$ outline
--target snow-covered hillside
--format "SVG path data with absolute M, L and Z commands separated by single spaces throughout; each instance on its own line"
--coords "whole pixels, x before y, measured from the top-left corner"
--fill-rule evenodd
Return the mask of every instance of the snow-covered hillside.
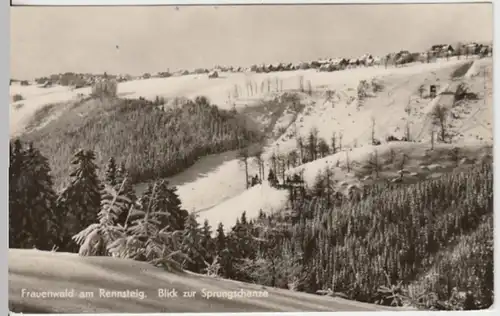
M 351 69 L 335 72 L 318 72 L 314 70 L 301 70 L 285 72 L 261 73 L 221 73 L 218 79 L 209 79 L 207 75 L 192 75 L 164 78 L 155 78 L 143 80 L 136 80 L 120 83 L 118 87 L 119 96 L 133 98 L 144 97 L 152 100 L 157 96 L 162 96 L 167 98 L 186 97 L 190 98 L 202 95 L 208 97 L 211 102 L 222 108 L 230 109 L 234 104 L 239 107 L 251 106 L 267 94 L 288 91 L 297 91 L 302 80 L 304 88 L 308 89 L 308 81 L 313 89 L 319 88 L 346 89 L 357 86 L 359 80 L 392 74 L 409 75 L 459 64 L 463 62 L 455 59 L 448 61 L 441 61 L 429 64 L 415 64 L 404 67 L 395 68 L 373 67 Z M 90 94 L 90 88 L 73 89 L 59 86 L 47 88 L 39 86 L 22 86 L 14 83 L 10 88 L 10 95 L 20 94 L 25 100 L 14 102 L 10 108 L 10 135 L 21 133 L 32 115 L 39 109 L 49 103 L 55 103 L 73 100 L 81 95 L 86 95 Z M 253 94 L 247 92 L 247 85 L 252 86 Z M 23 107 L 15 107 L 21 103 Z
M 348 104 L 349 96 L 356 97 L 355 85 L 362 76 L 355 80 L 349 79 L 353 86 L 338 90 L 333 103 L 324 101 L 324 95 L 304 96 L 304 103 L 310 104 L 297 117 L 296 124 L 292 124 L 281 138 L 267 147 L 264 156 L 268 159 L 273 152 L 285 152 L 296 149 L 296 140 L 291 136 L 296 133 L 305 137 L 312 127 L 318 128 L 319 136 L 329 141 L 334 132 L 343 134 L 343 147 L 361 147 L 350 153 L 352 161 L 366 162 L 373 150 L 372 146 L 366 146 L 371 137 L 372 118 L 375 119 L 375 136 L 382 141 L 389 135 L 403 137 L 407 116 L 405 109 L 411 99 L 410 133 L 415 138 L 425 143 L 421 145 L 413 143 L 398 143 L 379 148 L 381 153 L 395 147 L 422 147 L 421 153 L 427 148 L 429 119 L 428 115 L 437 104 L 449 106 L 450 98 L 445 94 L 433 99 L 419 97 L 418 87 L 425 84 L 428 92 L 430 83 L 440 85 L 438 93 L 456 87 L 457 83 L 450 78 L 455 69 L 470 60 L 456 60 L 439 64 L 423 65 L 416 65 L 406 68 L 386 70 L 385 75 L 376 78 L 385 84 L 385 90 L 369 98 L 358 111 L 355 104 Z M 246 198 L 251 195 L 244 191 L 244 165 L 235 158 L 234 160 L 226 161 L 214 170 L 203 174 L 202 179 L 179 185 L 179 193 L 185 207 L 189 210 L 204 211 L 199 214 L 209 219 L 212 225 L 222 222 L 231 224 L 244 211 L 250 214 L 257 214 L 261 207 L 260 202 Z M 452 120 L 450 129 L 454 130 L 457 135 L 454 141 L 466 145 L 478 142 L 480 136 L 487 144 L 492 142 L 492 116 L 487 114 L 492 112 L 491 83 L 484 89 L 484 78 L 478 75 L 469 76 L 473 72 L 479 73 L 492 67 L 491 59 L 475 60 L 465 79 L 473 91 L 486 96 L 484 100 L 472 101 L 460 107 L 453 108 L 453 112 L 462 112 L 462 116 Z M 312 184 L 318 172 L 336 159 L 330 156 L 298 168 L 306 171 L 305 175 L 308 185 Z M 342 185 L 359 183 L 361 178 L 340 169 L 336 176 Z M 256 164 L 250 161 L 250 175 L 256 174 Z M 263 203 L 279 204 L 266 198 Z M 345 153 L 335 155 L 341 160 L 345 158 Z M 332 75 L 327 73 L 318 73 L 317 77 Z M 422 159 L 423 154 L 414 159 Z M 365 155 L 357 158 L 356 154 Z M 357 70 L 352 70 L 351 75 Z
M 263 183 L 245 190 L 240 194 L 226 200 L 211 208 L 199 211 L 199 216 L 200 220 L 207 220 L 214 225 L 219 222 L 223 224 L 226 229 L 231 228 L 235 223 L 235 218 L 240 216 L 245 211 L 248 218 L 256 218 L 261 210 L 265 213 L 270 213 L 281 210 L 286 204 L 288 200 L 288 192 L 285 190 L 279 190 L 271 187 L 266 180 Z
M 369 145 L 338 153 L 307 163 L 287 171 L 287 175 L 302 174 L 306 185 L 311 188 L 316 180 L 316 176 L 327 169 L 332 169 L 332 180 L 337 180 L 337 189 L 346 188 L 350 185 L 355 185 L 359 187 L 372 178 L 371 172 L 366 168 L 374 152 L 377 151 L 380 168 L 380 178 L 389 180 L 399 176 L 398 162 L 404 154 L 406 161 L 404 167 L 408 178 L 422 178 L 428 176 L 432 173 L 442 172 L 449 168 L 457 167 L 449 155 L 456 146 L 452 144 L 437 144 L 431 152 L 431 144 L 423 143 L 401 142 L 392 142 L 376 146 Z M 460 149 L 458 164 L 470 164 L 478 162 L 491 151 L 492 144 L 486 144 L 478 142 L 464 144 Z M 428 166 L 434 166 L 434 170 L 429 170 Z M 350 171 L 347 170 L 347 162 L 350 166 Z M 390 155 L 394 156 L 392 162 Z
M 178 273 L 166 272 L 147 263 L 109 257 L 80 257 L 75 254 L 59 253 L 20 249 L 9 249 L 8 259 L 9 273 L 9 309 L 14 312 L 33 313 L 104 313 L 108 312 L 119 313 L 219 312 L 299 312 L 322 311 L 326 312 L 337 311 L 388 311 L 397 309 L 346 300 L 339 298 L 327 297 L 215 278 L 189 273 Z M 62 293 L 74 290 L 74 297 L 47 298 L 43 299 L 28 296 L 43 292 Z M 178 297 L 158 297 L 161 289 L 176 290 Z M 120 298 L 105 296 L 128 291 L 137 294 L 136 297 Z M 197 291 L 194 297 L 183 297 L 185 292 Z M 216 297 L 206 298 L 209 291 L 213 295 L 226 295 L 226 298 Z M 253 296 L 241 297 L 241 291 L 254 293 Z M 237 297 L 228 298 L 228 294 L 233 294 Z
M 343 148 L 366 146 L 371 140 L 371 125 L 375 122 L 375 137 L 383 142 L 390 135 L 400 138 L 405 134 L 408 121 L 411 138 L 428 143 L 430 122 L 429 114 L 437 104 L 450 107 L 453 114 L 449 128 L 455 135 L 454 142 L 467 143 L 480 141 L 491 142 L 492 138 L 493 107 L 492 98 L 492 58 L 466 60 L 462 58 L 427 64 L 413 64 L 403 67 L 368 67 L 335 72 L 318 72 L 314 70 L 305 70 L 262 74 L 252 73 L 222 73 L 220 78 L 210 79 L 205 75 L 196 75 L 125 82 L 119 85 L 119 94 L 124 97 L 191 97 L 203 95 L 222 108 L 231 108 L 233 103 L 239 108 L 248 112 L 263 99 L 280 95 L 287 90 L 298 93 L 305 108 L 299 114 L 285 110 L 277 117 L 256 116 L 259 120 L 276 119 L 274 134 L 280 137 L 265 148 L 264 157 L 267 161 L 274 152 L 286 153 L 297 148 L 295 134 L 306 137 L 312 128 L 318 129 L 318 136 L 329 142 L 334 133 L 343 135 L 342 144 Z M 243 211 L 257 215 L 260 209 L 268 211 L 281 205 L 284 195 L 266 186 L 256 187 L 246 191 L 244 166 L 233 152 L 201 158 L 194 166 L 170 179 L 171 184 L 176 185 L 184 208 L 190 211 L 200 212 L 200 219 L 208 218 L 213 227 L 220 222 L 230 226 Z M 89 93 L 89 88 L 71 91 L 63 87 L 47 88 L 25 87 L 12 85 L 11 94 L 19 93 L 26 99 L 12 104 L 10 122 L 12 135 L 22 132 L 33 115 L 47 103 L 68 101 Z M 479 95 L 479 100 L 473 100 L 452 108 L 450 95 L 444 94 L 432 99 L 427 97 L 430 85 L 438 85 L 438 93 L 453 91 L 462 80 L 470 87 L 471 91 Z M 362 104 L 358 106 L 357 87 L 361 80 L 366 80 L 371 89 L 373 78 L 382 88 L 377 91 L 369 90 Z M 472 61 L 472 65 L 463 78 L 451 79 L 454 70 Z M 317 174 L 319 161 L 307 165 L 312 178 Z M 255 161 L 250 158 L 249 175 L 253 176 L 258 173 Z M 302 79 L 306 91 L 310 81 L 311 93 L 299 92 L 299 84 Z M 246 84 L 253 87 L 254 94 L 247 94 Z M 369 155 L 369 148 L 358 150 Z M 142 191 L 145 185 L 138 185 L 138 191 Z M 419 90 L 422 85 L 425 89 L 421 96 Z M 64 111 L 63 103 L 59 108 Z

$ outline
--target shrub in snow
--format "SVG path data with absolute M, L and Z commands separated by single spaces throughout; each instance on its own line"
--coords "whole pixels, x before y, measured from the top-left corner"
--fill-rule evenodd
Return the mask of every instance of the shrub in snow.
M 13 102 L 17 102 L 25 99 L 23 97 L 21 94 L 14 94 L 12 98 Z

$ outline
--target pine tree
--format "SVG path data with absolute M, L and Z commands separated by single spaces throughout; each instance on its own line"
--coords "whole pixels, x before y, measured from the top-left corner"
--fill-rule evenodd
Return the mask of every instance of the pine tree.
M 171 219 L 169 225 L 173 230 L 185 230 L 185 222 L 189 215 L 188 211 L 182 208 L 180 199 L 176 191 L 178 189 L 175 187 L 169 187 L 167 191 L 168 193 L 168 198 L 169 204 L 168 204 L 171 215 Z
M 162 228 L 160 223 L 164 222 L 164 218 L 169 216 L 169 213 L 162 210 L 158 210 L 155 206 L 158 186 L 158 183 L 154 183 L 150 191 L 138 201 L 130 211 L 130 217 L 133 218 L 126 226 L 126 234 L 117 239 L 108 246 L 108 251 L 114 255 L 119 257 L 128 258 L 141 261 L 146 261 L 157 266 L 162 266 L 168 269 L 178 270 L 181 269 L 181 262 L 188 257 L 181 250 L 182 231 L 171 231 L 168 226 Z
M 189 259 L 185 260 L 183 264 L 184 268 L 190 271 L 199 273 L 205 267 L 204 260 L 204 255 L 205 251 L 202 247 L 203 234 L 197 219 L 197 215 L 192 213 L 187 217 L 182 239 L 182 251 L 186 254 Z
M 278 185 L 278 181 L 275 174 L 272 169 L 270 169 L 268 175 L 267 179 L 270 185 L 274 187 Z
M 118 222 L 120 217 L 125 211 L 127 218 L 134 209 L 125 209 L 131 202 L 122 192 L 121 188 L 116 189 L 109 184 L 106 184 L 102 192 L 101 209 L 98 215 L 98 222 L 92 224 L 87 227 L 74 236 L 73 239 L 80 247 L 79 254 L 83 256 L 102 256 L 109 255 L 109 249 L 111 244 L 121 239 L 127 239 L 127 226 Z M 123 186 L 126 180 L 125 179 L 119 187 Z M 125 254 L 128 251 L 124 250 Z
M 212 262 L 215 257 L 215 247 L 214 240 L 212 237 L 212 228 L 209 223 L 207 219 L 205 219 L 204 222 L 202 229 L 202 238 L 201 245 L 203 250 L 204 248 L 204 260 L 207 262 Z
M 24 186 L 23 184 L 30 180 L 26 180 L 22 172 L 25 159 L 22 144 L 19 140 L 10 143 L 9 177 L 9 248 L 20 248 L 24 247 L 26 235 L 23 225 L 26 209 L 26 200 L 25 196 L 21 190 Z
M 117 184 L 117 166 L 114 158 L 112 157 L 111 157 L 108 162 L 107 166 L 106 167 L 106 182 L 112 186 L 115 187 Z
M 322 197 L 325 191 L 325 186 L 323 174 L 320 171 L 316 176 L 312 191 L 313 191 L 313 195 L 318 197 Z
M 262 155 L 263 155 L 263 151 L 260 147 L 259 149 L 255 151 L 253 157 L 258 166 L 259 172 L 259 177 L 260 179 L 264 179 L 265 170 L 264 169 L 264 161 Z
M 17 140 L 10 144 L 9 187 L 9 228 L 10 230 L 9 247 L 14 248 L 30 248 L 35 247 L 42 250 L 48 250 L 57 245 L 57 215 L 54 211 L 55 199 L 56 195 L 53 189 L 53 183 L 50 174 L 50 168 L 47 159 L 30 143 L 25 151 L 21 142 Z
M 114 181 L 115 185 L 114 186 L 115 190 L 120 190 L 119 194 L 127 197 L 128 203 L 123 204 L 124 209 L 127 210 L 137 201 L 137 196 L 136 196 L 134 188 L 132 184 L 132 180 L 125 166 L 125 162 L 122 162 L 115 172 Z M 118 222 L 125 226 L 127 217 L 127 211 L 123 211 L 119 217 Z M 107 164 L 111 166 L 111 162 Z
M 248 221 L 246 215 L 246 211 L 244 211 L 241 216 L 241 219 L 237 220 L 236 224 L 233 228 L 231 233 L 231 237 L 234 237 L 234 241 L 236 242 L 236 249 L 239 258 L 248 258 L 253 259 L 255 254 L 255 249 L 254 245 L 252 241 L 252 225 Z
M 233 267 L 232 253 L 230 250 L 228 241 L 224 231 L 223 223 L 219 223 L 216 234 L 215 243 L 215 247 L 216 255 L 220 258 L 221 270 L 222 276 L 226 278 L 231 278 L 234 276 Z
M 54 214 L 54 208 L 56 199 L 56 195 L 53 188 L 53 181 L 50 174 L 51 170 L 49 164 L 48 159 L 41 154 L 38 150 L 34 148 L 32 143 L 30 143 L 27 150 L 27 169 L 32 170 L 31 183 L 28 187 L 28 206 L 34 214 L 30 217 L 37 226 L 39 233 L 36 237 L 35 245 L 39 249 L 49 249 L 51 243 L 55 246 L 57 230 L 55 223 L 59 214 Z
M 94 162 L 95 158 L 94 152 L 89 150 L 79 150 L 74 156 L 72 163 L 75 169 L 70 173 L 71 180 L 70 184 L 66 187 L 57 199 L 57 210 L 62 213 L 60 225 L 64 225 L 64 234 L 61 241 L 61 250 L 75 252 L 77 249 L 71 238 L 83 229 L 96 222 L 101 202 L 101 185 L 97 175 L 97 167 Z
M 116 171 L 116 182 L 118 183 L 122 183 L 127 174 L 127 170 L 125 164 L 126 163 L 122 161 Z
M 318 144 L 317 153 L 319 154 L 319 158 L 321 158 L 325 157 L 330 153 L 330 149 L 326 141 L 322 138 L 320 138 Z
M 312 161 L 317 159 L 318 139 L 318 131 L 316 128 L 312 128 L 310 132 L 308 137 L 308 141 L 309 157 Z

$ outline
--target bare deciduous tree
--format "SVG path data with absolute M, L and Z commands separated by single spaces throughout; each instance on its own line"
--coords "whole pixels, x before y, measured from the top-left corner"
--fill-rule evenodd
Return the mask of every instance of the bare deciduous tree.
M 304 142 L 303 138 L 299 135 L 296 139 L 297 143 L 297 146 L 299 150 L 299 155 L 300 163 L 303 163 L 305 157 L 304 156 Z
M 277 175 L 277 163 L 278 157 L 276 153 L 274 152 L 271 157 L 270 159 L 271 165 L 272 170 L 275 176 Z
M 404 174 L 404 169 L 406 165 L 408 158 L 407 154 L 403 153 L 402 157 L 400 161 L 399 166 L 400 180 L 403 180 Z
M 335 183 L 333 170 L 329 167 L 327 165 L 325 172 L 325 179 L 324 177 L 325 183 L 325 188 L 327 200 L 327 206 L 330 207 L 332 206 L 332 200 L 334 189 L 334 185 Z
M 406 141 L 411 141 L 411 136 L 410 123 L 409 119 L 407 119 L 405 125 L 405 135 Z
M 435 126 L 433 124 L 430 129 L 431 141 L 431 150 L 435 149 L 434 148 L 435 138 L 435 128 L 434 130 Z
M 264 161 L 262 156 L 263 154 L 263 150 L 260 148 L 256 150 L 253 155 L 253 158 L 257 164 L 259 171 L 259 177 L 261 181 L 264 179 L 265 174 L 264 165 Z
M 332 154 L 335 154 L 336 152 L 336 134 L 334 131 L 331 139 L 331 144 Z
M 369 160 L 368 163 L 369 168 L 372 173 L 375 173 L 376 178 L 380 177 L 379 176 L 379 172 L 381 171 L 381 167 L 379 159 L 378 151 L 376 149 L 371 155 Z
M 349 150 L 347 150 L 346 153 L 346 167 L 348 172 L 352 171 L 351 170 L 351 165 L 349 155 Z
M 246 187 L 248 190 L 249 184 L 249 180 L 248 182 L 249 177 L 248 172 L 248 163 L 249 153 L 247 148 L 244 148 L 239 151 L 238 156 L 239 160 L 244 164 L 245 168 L 245 181 Z
M 432 123 L 440 128 L 440 139 L 442 142 L 446 142 L 446 138 L 447 130 L 446 125 L 448 118 L 449 113 L 449 109 L 444 106 L 438 104 L 431 113 L 432 121 L 433 119 Z
M 392 147 L 389 152 L 389 157 L 388 161 L 389 163 L 393 163 L 395 162 L 396 154 L 395 150 Z
M 371 119 L 371 141 L 372 145 L 375 145 L 376 143 L 375 134 L 375 130 L 376 122 L 375 117 L 372 116 Z

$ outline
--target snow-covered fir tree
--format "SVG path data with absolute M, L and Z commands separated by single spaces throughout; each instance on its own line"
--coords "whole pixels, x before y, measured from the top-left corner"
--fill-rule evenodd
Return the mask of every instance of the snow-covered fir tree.
M 16 248 L 31 248 L 35 247 L 42 250 L 47 250 L 51 249 L 56 245 L 58 228 L 56 225 L 56 215 L 54 209 L 56 195 L 53 189 L 53 184 L 48 161 L 30 142 L 25 150 L 23 144 L 18 140 L 10 144 L 9 187 L 9 247 Z
M 90 150 L 79 150 L 74 156 L 71 162 L 74 168 L 70 175 L 71 181 L 69 185 L 62 191 L 57 200 L 57 211 L 61 212 L 59 217 L 61 226 L 63 229 L 63 234 L 60 247 L 67 251 L 76 251 L 76 246 L 71 240 L 73 235 L 97 221 L 99 211 L 101 202 L 101 184 L 97 176 L 97 167 L 94 162 L 95 158 L 95 153 Z
M 204 222 L 202 229 L 202 237 L 201 244 L 202 248 L 204 251 L 204 260 L 209 263 L 213 261 L 215 252 L 215 247 L 214 240 L 212 237 L 212 228 L 209 223 L 207 219 L 205 219 Z
M 183 235 L 182 244 L 182 251 L 187 255 L 189 259 L 185 261 L 183 265 L 187 270 L 195 272 L 200 272 L 205 266 L 204 253 L 205 255 L 205 249 L 202 248 L 203 235 L 202 230 L 198 221 L 197 220 L 197 215 L 193 213 L 187 217 Z
M 106 178 L 106 182 L 113 187 L 117 185 L 118 168 L 115 160 L 112 156 L 108 161 L 108 163 L 106 166 L 105 176 Z
M 233 269 L 233 264 L 232 255 L 228 241 L 226 235 L 224 231 L 224 227 L 222 223 L 219 223 L 216 233 L 215 242 L 215 249 L 216 255 L 219 259 L 221 268 L 220 271 L 221 275 L 226 278 L 232 278 L 234 274 Z

